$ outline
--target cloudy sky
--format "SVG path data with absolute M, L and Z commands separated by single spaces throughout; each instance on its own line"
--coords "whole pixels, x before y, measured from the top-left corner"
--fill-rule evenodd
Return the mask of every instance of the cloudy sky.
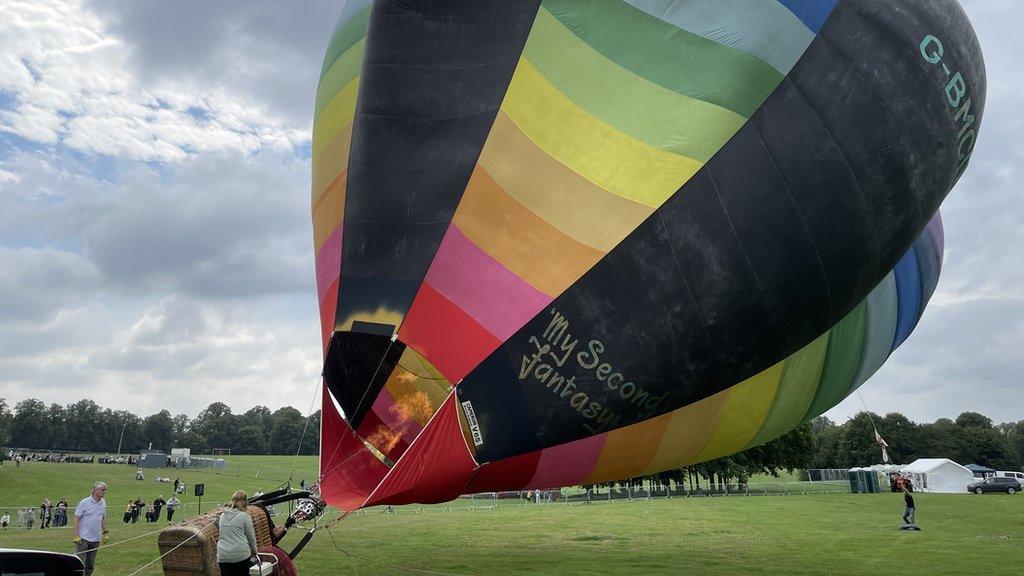
M 238 411 L 255 405 L 308 407 L 319 382 L 320 353 L 309 214 L 310 133 L 313 97 L 322 55 L 341 1 L 160 1 L 0 0 L 0 297 L 0 395 L 12 404 L 29 396 L 64 404 L 84 398 L 145 415 L 163 408 L 192 416 L 212 401 L 224 401 Z M 946 257 L 938 291 L 914 335 L 860 391 L 868 407 L 876 412 L 899 411 L 920 422 L 977 410 L 999 421 L 1024 419 L 1024 357 L 1024 205 L 1021 187 L 1024 158 L 1024 74 L 1018 43 L 1024 0 L 965 0 L 981 41 L 989 76 L 984 123 L 971 167 L 945 203 Z M 856 394 L 828 413 L 841 421 L 863 407 Z

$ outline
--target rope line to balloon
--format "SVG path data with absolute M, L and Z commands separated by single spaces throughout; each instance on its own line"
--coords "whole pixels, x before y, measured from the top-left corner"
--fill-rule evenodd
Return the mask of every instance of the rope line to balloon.
M 166 552 L 132 572 L 127 576 L 134 576 L 147 568 L 154 563 L 178 549 L 192 539 L 200 534 L 200 532 L 196 532 L 191 535 Z
M 314 388 L 314 392 L 308 409 L 306 414 L 304 426 L 298 444 L 296 452 L 293 458 L 288 480 L 289 488 L 292 483 L 297 459 L 301 451 L 304 439 L 316 400 L 318 392 L 322 386 L 322 379 Z M 323 377 L 323 373 L 321 373 L 321 378 Z M 321 413 L 321 421 L 323 417 Z

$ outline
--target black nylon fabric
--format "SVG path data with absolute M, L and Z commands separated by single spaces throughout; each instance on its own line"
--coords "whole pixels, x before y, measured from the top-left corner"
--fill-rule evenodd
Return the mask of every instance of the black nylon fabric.
M 323 373 L 324 382 L 345 413 L 346 418 L 353 430 L 357 428 L 373 404 L 374 399 L 386 383 L 388 377 L 397 365 L 406 346 L 398 341 L 392 343 L 390 335 L 349 332 L 337 332 L 331 337 Z
M 344 221 L 340 281 L 336 318 L 341 323 L 354 314 L 384 308 L 402 315 L 408 310 L 458 204 L 505 93 L 539 5 L 539 1 L 477 0 L 414 1 L 378 0 L 371 7 L 350 152 Z
M 383 310 L 402 318 L 411 305 L 460 200 L 512 76 L 538 8 L 540 0 L 376 0 L 371 7 L 349 159 L 336 322 L 347 324 L 334 337 L 346 345 L 330 346 L 327 367 L 360 366 L 366 353 L 377 363 L 383 352 L 378 335 L 396 334 L 399 325 L 357 320 L 349 328 L 347 319 Z M 356 428 L 395 366 L 387 361 L 372 382 L 364 370 L 328 369 L 327 384 Z
M 559 444 L 634 423 L 698 401 L 764 370 L 824 333 L 865 298 L 917 238 L 963 170 L 962 152 L 973 145 L 966 137 L 980 122 L 985 90 L 984 65 L 974 32 L 959 6 L 952 0 L 908 0 L 897 3 L 848 0 L 839 3 L 820 33 L 785 80 L 733 139 L 691 180 L 607 256 L 468 375 L 457 387 L 460 400 L 472 404 L 484 441 L 475 454 L 481 463 Z M 945 88 L 959 71 L 966 91 L 955 107 Z M 935 52 L 929 34 L 944 43 L 941 63 L 924 59 Z M 970 97 L 973 126 L 966 128 L 965 98 Z

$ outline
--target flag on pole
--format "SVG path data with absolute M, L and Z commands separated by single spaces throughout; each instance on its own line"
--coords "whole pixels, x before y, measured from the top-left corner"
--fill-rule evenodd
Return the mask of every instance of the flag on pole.
M 873 426 L 875 438 L 876 443 L 879 444 L 882 450 L 882 458 L 883 462 L 887 464 L 890 463 L 889 454 L 888 456 L 887 449 L 888 445 L 886 441 L 882 438 L 877 429 Z

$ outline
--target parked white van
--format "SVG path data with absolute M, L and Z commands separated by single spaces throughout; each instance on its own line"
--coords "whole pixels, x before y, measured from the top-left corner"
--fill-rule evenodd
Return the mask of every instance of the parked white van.
M 996 471 L 995 476 L 998 477 L 1005 477 L 1014 478 L 1018 480 L 1024 485 L 1024 472 L 1008 471 Z

